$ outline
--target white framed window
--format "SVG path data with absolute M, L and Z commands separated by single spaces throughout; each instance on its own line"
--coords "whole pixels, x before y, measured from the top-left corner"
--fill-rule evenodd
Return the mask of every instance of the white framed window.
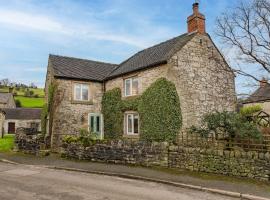
M 139 82 L 138 77 L 134 77 L 126 79 L 124 81 L 124 92 L 125 96 L 133 96 L 138 95 L 139 91 Z
M 78 83 L 74 84 L 74 100 L 79 101 L 89 101 L 89 85 L 87 84 L 81 84 Z
M 125 126 L 126 134 L 129 135 L 138 135 L 139 133 L 139 117 L 138 113 L 128 113 L 126 114 L 125 115 Z
M 90 113 L 88 118 L 89 130 L 90 132 L 95 133 L 97 134 L 99 139 L 103 139 L 103 115 L 98 113 Z

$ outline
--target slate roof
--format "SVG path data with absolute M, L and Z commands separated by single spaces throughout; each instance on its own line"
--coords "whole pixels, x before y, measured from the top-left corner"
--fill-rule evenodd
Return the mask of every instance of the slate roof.
M 62 56 L 52 55 L 49 56 L 49 63 L 53 66 L 54 72 L 54 77 L 69 78 L 97 81 L 102 81 L 133 72 L 147 68 L 153 67 L 162 64 L 166 64 L 169 58 L 175 53 L 180 50 L 184 45 L 194 37 L 195 33 L 191 34 L 187 33 L 171 39 L 154 46 L 141 51 L 137 53 L 119 65 L 88 60 Z
M 8 103 L 8 100 L 11 98 L 13 98 L 13 95 L 10 93 L 0 93 L 0 103 Z
M 261 87 L 256 90 L 244 103 L 263 102 L 262 101 L 270 100 L 270 84 L 267 84 L 263 87 Z
M 161 64 L 166 64 L 169 58 L 183 47 L 193 38 L 195 34 L 191 34 L 185 33 L 187 34 L 184 34 L 166 41 L 154 46 L 141 51 L 137 53 L 133 56 L 119 65 L 119 67 L 114 70 L 109 76 L 108 78 L 112 78 L 118 76 L 132 72 L 155 66 Z
M 30 120 L 41 119 L 41 109 L 37 109 L 23 108 L 16 108 L 12 109 L 2 109 L 5 113 L 5 119 L 22 120 Z
M 103 81 L 108 75 L 110 73 L 118 66 L 114 64 L 113 64 L 94 61 L 69 57 L 54 55 L 50 55 L 49 57 L 49 61 L 53 68 L 54 72 L 54 76 L 64 78 L 70 78 L 86 80 L 99 81 Z

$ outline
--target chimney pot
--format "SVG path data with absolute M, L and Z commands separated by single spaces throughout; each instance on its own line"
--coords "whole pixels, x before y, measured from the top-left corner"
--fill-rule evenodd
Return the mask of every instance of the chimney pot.
M 262 78 L 262 80 L 260 82 L 260 86 L 261 88 L 266 86 L 268 83 L 267 79 L 266 78 Z
M 199 3 L 194 3 L 193 6 L 193 14 L 190 16 L 189 16 L 187 21 L 188 25 L 188 33 L 197 32 L 203 34 L 206 32 L 205 29 L 205 16 L 199 12 Z

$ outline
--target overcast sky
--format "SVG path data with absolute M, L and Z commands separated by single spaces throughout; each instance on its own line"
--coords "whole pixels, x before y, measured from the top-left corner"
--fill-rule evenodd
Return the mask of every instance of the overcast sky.
M 186 32 L 186 17 L 191 14 L 193 0 L 83 0 L 0 0 L 0 78 L 8 78 L 12 80 L 27 83 L 33 82 L 42 88 L 44 86 L 48 57 L 49 54 L 55 54 L 96 60 L 114 63 L 119 63 L 138 51 Z M 226 10 L 228 7 L 233 5 L 234 0 L 201 0 L 200 10 L 206 15 L 207 21 L 207 30 L 221 49 L 222 46 L 216 39 L 214 34 L 216 17 Z M 245 83 L 243 79 L 237 78 L 237 88 L 238 92 L 247 91 L 251 90 L 244 87 Z

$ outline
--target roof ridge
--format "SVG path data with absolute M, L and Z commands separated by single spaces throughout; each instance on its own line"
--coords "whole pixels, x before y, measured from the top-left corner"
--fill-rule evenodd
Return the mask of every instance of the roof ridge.
M 174 37 L 170 39 L 168 39 L 164 41 L 149 47 L 141 50 L 134 54 L 124 61 L 119 64 L 118 67 L 117 67 L 111 72 L 107 75 L 108 77 L 106 78 L 111 77 L 109 76 L 118 69 L 124 64 L 134 57 L 135 56 L 139 54 L 144 51 L 146 51 L 152 48 L 154 48 L 168 42 L 176 39 L 180 37 L 182 37 L 188 35 L 192 35 L 188 33 L 185 33 Z
M 115 65 L 117 66 L 119 64 L 116 64 L 107 62 L 92 60 L 88 59 L 78 58 L 70 56 L 66 56 L 51 54 L 49 54 L 49 57 L 53 56 L 54 57 L 58 57 L 70 59 L 82 60 L 83 61 L 88 61 L 102 64 Z

